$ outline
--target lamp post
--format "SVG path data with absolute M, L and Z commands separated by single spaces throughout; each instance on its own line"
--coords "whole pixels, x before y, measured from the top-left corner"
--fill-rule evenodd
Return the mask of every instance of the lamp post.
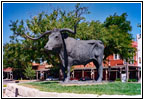
M 109 77 L 109 81 L 110 79 L 110 73 L 111 69 L 110 66 L 110 61 L 108 59 L 108 67 Z

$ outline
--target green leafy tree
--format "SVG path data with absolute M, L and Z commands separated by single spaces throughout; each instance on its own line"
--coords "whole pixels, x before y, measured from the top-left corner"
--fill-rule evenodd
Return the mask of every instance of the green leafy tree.
M 120 54 L 121 58 L 126 60 L 127 61 L 132 59 L 136 49 L 132 47 L 132 34 L 130 34 L 131 28 L 130 21 L 127 20 L 127 15 L 128 14 L 124 13 L 119 16 L 115 13 L 115 14 L 108 17 L 106 19 L 104 22 L 105 23 L 102 23 L 98 21 L 84 22 L 80 23 L 78 29 L 77 29 L 78 31 L 75 37 L 78 38 L 86 40 L 92 39 L 97 40 L 97 39 L 103 41 L 105 47 L 104 54 L 104 60 L 108 60 L 106 59 L 109 55 L 116 54 Z
M 30 79 L 30 80 L 34 78 L 36 75 L 36 74 L 35 70 L 33 70 L 31 65 L 28 65 L 28 67 L 26 67 L 24 74 L 26 78 Z
M 119 16 L 116 13 L 112 16 L 107 17 L 103 25 L 107 29 L 108 33 L 109 37 L 108 35 L 107 43 L 105 45 L 105 50 L 104 55 L 105 53 L 105 58 L 109 56 L 109 55 L 115 53 L 116 55 L 116 53 L 120 54 L 120 55 L 122 59 L 126 59 L 127 62 L 128 60 L 128 59 L 132 58 L 133 55 L 136 49 L 132 47 L 132 34 L 130 34 L 130 32 L 132 29 L 131 24 L 130 26 L 130 21 L 127 20 L 127 15 L 128 14 L 124 13 Z
M 69 28 L 75 30 L 77 34 L 75 35 L 68 34 L 73 37 L 81 39 L 86 40 L 92 39 L 97 40 L 97 39 L 103 41 L 105 48 L 104 54 L 105 56 L 104 61 L 110 55 L 114 53 L 116 54 L 116 53 L 120 54 L 122 59 L 126 59 L 126 60 L 130 59 L 135 51 L 131 44 L 133 39 L 131 34 L 130 33 L 131 29 L 130 21 L 127 20 L 127 15 L 128 14 L 124 13 L 119 16 L 116 13 L 106 18 L 106 19 L 103 24 L 99 21 L 95 21 L 93 20 L 89 22 L 87 22 L 85 17 L 82 15 L 89 14 L 89 12 L 87 7 L 81 7 L 81 5 L 80 4 L 76 4 L 75 9 L 71 11 L 67 12 L 60 9 L 53 10 L 52 14 L 47 14 L 43 12 L 25 21 L 21 20 L 22 21 L 15 20 L 17 21 L 11 21 L 9 27 L 10 25 L 10 28 L 13 33 L 14 34 L 10 36 L 10 43 L 4 44 L 4 55 L 3 59 L 4 63 L 4 67 L 8 67 L 21 68 L 25 69 L 29 63 L 31 63 L 34 61 L 39 63 L 41 61 L 38 59 L 42 59 L 42 61 L 47 61 L 48 64 L 52 64 L 53 66 L 57 66 L 61 63 L 59 59 L 58 54 L 51 51 L 46 52 L 43 48 L 48 40 L 48 36 L 46 36 L 38 40 L 34 41 L 26 38 L 25 34 L 31 35 L 33 37 L 37 37 L 45 32 L 45 31 L 54 29 L 55 28 Z
M 43 48 L 48 40 L 47 36 L 46 36 L 43 38 L 36 41 L 31 40 L 26 38 L 25 35 L 26 34 L 32 35 L 37 37 L 38 36 L 44 32 L 48 30 L 51 30 L 55 28 L 66 28 L 64 27 L 70 28 L 74 28 L 75 23 L 78 23 L 85 18 L 82 17 L 82 14 L 87 13 L 87 8 L 83 7 L 80 7 L 79 3 L 78 5 L 77 3 L 75 10 L 66 13 L 66 12 L 61 10 L 61 9 L 54 10 L 50 15 L 46 14 L 43 12 L 38 15 L 26 20 L 27 21 L 20 20 L 22 21 L 15 20 L 17 21 L 10 21 L 10 29 L 13 33 L 10 37 L 10 43 L 4 44 L 4 67 L 12 67 L 18 69 L 24 69 L 28 67 L 27 65 L 30 63 L 32 63 L 34 61 L 39 63 L 41 61 L 38 59 L 42 59 L 42 61 L 46 61 L 54 66 L 58 66 L 60 62 L 58 55 L 58 54 L 51 52 L 52 51 L 45 52 L 44 48 Z M 33 33 L 35 34 L 30 34 Z M 18 75 L 21 76 L 23 75 Z

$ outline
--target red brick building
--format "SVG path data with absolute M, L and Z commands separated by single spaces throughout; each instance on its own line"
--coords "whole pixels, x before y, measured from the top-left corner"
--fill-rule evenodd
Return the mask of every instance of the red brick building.
M 13 79 L 13 75 L 12 74 L 13 68 L 9 67 L 8 68 L 4 68 L 3 71 L 3 78 L 12 79 Z
M 36 80 L 41 79 L 41 73 L 43 73 L 43 76 L 45 80 L 48 76 L 49 71 L 52 66 L 53 65 L 49 65 L 45 63 L 41 64 L 37 63 L 32 63 L 32 70 L 33 68 L 36 72 L 36 77 L 34 78 L 38 79 Z M 3 78 L 6 79 L 13 79 L 14 77 L 14 80 L 17 76 L 12 72 L 16 69 L 14 69 L 10 67 L 6 68 L 4 68 L 3 71 Z M 21 78 L 23 77 L 22 75 Z
M 47 78 L 51 67 L 54 67 L 51 65 L 49 65 L 46 63 L 41 64 L 37 63 L 32 63 L 32 67 L 36 72 L 36 78 L 37 80 L 42 78 L 42 76 L 44 80 L 45 79 Z

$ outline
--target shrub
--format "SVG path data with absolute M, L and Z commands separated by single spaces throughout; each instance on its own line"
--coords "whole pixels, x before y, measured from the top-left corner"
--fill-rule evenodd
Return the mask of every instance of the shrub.
M 135 79 L 129 79 L 128 82 L 137 82 L 137 80 Z
M 120 80 L 122 79 L 118 78 L 114 81 L 122 81 Z
M 33 70 L 31 65 L 27 65 L 29 66 L 25 69 L 24 75 L 27 76 L 25 77 L 31 80 L 32 79 L 36 76 L 36 74 L 35 70 Z

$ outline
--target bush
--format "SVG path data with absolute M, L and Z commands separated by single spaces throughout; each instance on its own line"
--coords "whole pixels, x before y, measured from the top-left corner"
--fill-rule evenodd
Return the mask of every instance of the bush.
M 129 79 L 128 82 L 137 82 L 137 80 L 135 79 Z
M 118 78 L 114 81 L 122 81 L 120 80 L 122 79 Z

